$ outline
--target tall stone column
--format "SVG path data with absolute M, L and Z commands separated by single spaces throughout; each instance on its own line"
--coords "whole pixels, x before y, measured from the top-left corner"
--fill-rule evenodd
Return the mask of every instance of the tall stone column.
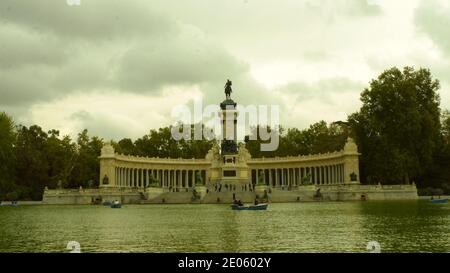
M 273 186 L 272 181 L 272 169 L 268 169 L 269 178 L 268 183 L 271 188 Z
M 344 163 L 343 170 L 344 183 L 349 184 L 360 184 L 359 163 L 359 157 L 358 148 L 352 138 L 348 138 L 343 151 L 343 159 Z
M 122 179 L 122 185 L 125 186 L 126 186 L 126 182 L 125 177 L 126 179 L 125 173 L 125 169 L 126 168 L 122 167 L 122 175 L 121 173 Z
M 290 176 L 291 171 L 290 173 L 291 169 L 289 168 L 287 168 L 287 185 L 288 187 L 291 186 L 291 174 Z
M 119 169 L 119 176 L 120 184 L 119 182 L 120 187 L 123 187 L 123 169 L 121 166 Z
M 336 184 L 337 182 L 337 170 L 336 165 L 333 165 L 333 184 Z
M 320 184 L 319 173 L 319 167 L 314 167 L 315 175 L 315 184 L 318 185 Z
M 116 163 L 116 158 L 114 149 L 110 143 L 106 143 L 101 150 L 101 154 L 99 157 L 100 163 L 99 186 L 102 187 L 117 187 L 116 175 L 115 171 Z

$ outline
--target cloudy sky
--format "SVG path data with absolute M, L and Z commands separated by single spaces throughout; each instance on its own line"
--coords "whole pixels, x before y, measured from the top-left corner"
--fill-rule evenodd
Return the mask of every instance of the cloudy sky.
M 242 105 L 257 104 L 280 105 L 281 124 L 303 128 L 320 120 L 332 121 L 344 119 L 360 107 L 359 95 L 363 88 L 382 71 L 393 66 L 410 66 L 431 68 L 432 74 L 442 82 L 441 99 L 443 108 L 450 109 L 450 0 L 228 0 L 160 0 L 80 0 L 80 5 L 69 5 L 73 0 L 0 0 L 0 111 L 6 111 L 18 123 L 27 125 L 38 124 L 45 129 L 58 129 L 64 134 L 75 135 L 84 128 L 104 138 L 140 137 L 150 129 L 172 124 L 171 110 L 179 104 L 191 105 L 194 99 L 202 99 L 204 104 L 216 104 L 224 99 L 223 87 L 227 77 L 233 81 L 233 98 Z

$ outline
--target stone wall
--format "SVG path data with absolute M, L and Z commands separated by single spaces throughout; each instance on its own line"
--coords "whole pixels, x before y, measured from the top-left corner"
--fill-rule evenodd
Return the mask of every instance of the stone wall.
M 304 202 L 321 201 L 364 201 L 387 200 L 418 200 L 417 190 L 415 185 L 396 185 L 392 186 L 374 185 L 361 185 L 349 184 L 347 185 L 313 185 L 296 187 L 289 190 L 285 188 L 271 188 L 263 186 L 258 186 L 255 191 L 225 191 L 217 192 L 209 190 L 207 191 L 205 187 L 197 187 L 197 193 L 198 199 L 193 198 L 194 195 L 192 190 L 175 192 L 170 192 L 166 189 L 158 188 L 148 188 L 144 191 L 137 189 L 128 189 L 126 190 L 114 189 L 64 190 L 46 190 L 44 194 L 42 204 L 91 204 L 93 200 L 99 198 L 105 201 L 119 200 L 125 204 L 135 203 L 136 204 L 153 204 L 157 203 L 178 204 L 192 204 L 199 203 L 214 204 L 221 203 L 228 204 L 233 201 L 233 192 L 235 198 L 241 200 L 246 203 L 250 203 L 254 201 L 257 194 L 262 199 L 267 191 L 268 201 L 272 203 Z M 320 189 L 320 195 L 316 196 L 319 189 Z
M 93 200 L 100 199 L 103 201 L 109 201 L 118 200 L 125 204 L 134 203 L 139 203 L 143 198 L 142 193 L 136 190 L 127 190 L 127 191 L 115 189 L 74 189 L 72 190 L 65 189 L 61 190 L 45 190 L 43 197 L 42 204 L 92 204 Z

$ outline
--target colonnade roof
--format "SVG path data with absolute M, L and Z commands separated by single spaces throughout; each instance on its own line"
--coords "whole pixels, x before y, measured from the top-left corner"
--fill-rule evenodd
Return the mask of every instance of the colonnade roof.
M 130 163 L 151 163 L 164 165 L 168 164 L 172 164 L 199 165 L 207 165 L 211 163 L 205 159 L 199 159 L 191 158 L 193 159 L 175 158 L 170 158 L 148 157 L 132 156 L 120 154 L 113 154 L 115 155 L 108 158 L 113 158 L 120 162 L 120 161 Z

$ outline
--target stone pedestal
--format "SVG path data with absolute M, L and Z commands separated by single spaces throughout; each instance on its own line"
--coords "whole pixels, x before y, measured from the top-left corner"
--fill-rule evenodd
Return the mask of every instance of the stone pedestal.
M 257 185 L 255 188 L 255 194 L 259 196 L 261 199 L 264 195 L 265 191 L 269 192 L 269 190 L 268 186 L 264 185 Z
M 195 189 L 200 196 L 200 198 L 201 200 L 205 198 L 204 197 L 206 194 L 206 186 L 196 186 Z
M 149 187 L 145 189 L 145 194 L 144 192 L 145 197 L 147 200 L 155 198 L 163 194 L 164 190 L 163 188 L 155 187 Z

